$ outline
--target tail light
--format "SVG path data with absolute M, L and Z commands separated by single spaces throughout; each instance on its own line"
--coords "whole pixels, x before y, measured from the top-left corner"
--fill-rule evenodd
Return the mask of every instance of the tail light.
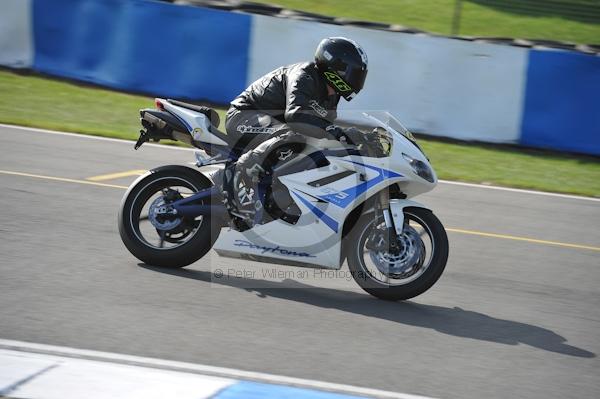
M 155 104 L 156 108 L 160 110 L 164 110 L 164 106 L 160 99 L 156 98 L 155 99 Z

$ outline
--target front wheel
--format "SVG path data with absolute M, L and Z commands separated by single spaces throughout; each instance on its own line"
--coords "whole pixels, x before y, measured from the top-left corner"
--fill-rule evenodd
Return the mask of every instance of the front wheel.
M 149 265 L 177 268 L 187 266 L 204 256 L 211 248 L 220 230 L 212 224 L 209 216 L 187 217 L 179 216 L 169 208 L 169 203 L 190 196 L 203 189 L 210 187 L 211 183 L 207 178 L 192 169 L 181 166 L 165 166 L 151 171 L 133 184 L 123 198 L 118 220 L 120 236 L 127 249 L 140 260 Z
M 430 288 L 440 277 L 446 265 L 448 254 L 448 240 L 444 227 L 436 216 L 428 210 L 420 208 L 404 208 L 405 223 L 402 235 L 390 237 L 382 216 L 366 215 L 358 223 L 352 238 L 355 244 L 348 254 L 348 265 L 354 279 L 366 292 L 381 299 L 390 300 L 404 300 L 418 296 Z

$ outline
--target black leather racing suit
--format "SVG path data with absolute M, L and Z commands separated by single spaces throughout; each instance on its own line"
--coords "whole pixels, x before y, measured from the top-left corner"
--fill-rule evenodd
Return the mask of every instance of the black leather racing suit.
M 283 162 L 290 157 L 291 151 L 300 152 L 306 136 L 317 138 L 326 138 L 329 134 L 327 130 L 337 116 L 336 110 L 339 99 L 338 94 L 329 95 L 326 83 L 313 62 L 304 62 L 278 68 L 257 80 L 231 102 L 231 106 L 227 113 L 226 124 L 227 134 L 237 142 L 235 148 L 241 155 L 236 164 L 235 169 L 228 179 L 228 190 L 233 191 L 231 199 L 237 203 L 233 209 L 237 213 L 242 208 L 253 209 L 256 204 L 249 187 L 254 186 L 259 175 L 264 169 L 266 159 L 278 159 Z
M 337 94 L 329 95 L 326 84 L 313 62 L 305 62 L 282 67 L 275 70 L 258 79 L 231 102 L 231 106 L 227 113 L 226 126 L 227 133 L 236 137 L 247 134 L 271 135 L 277 133 L 271 129 L 263 129 L 269 127 L 287 125 L 288 129 L 303 135 L 319 138 L 324 138 L 328 134 L 324 131 L 333 121 L 336 117 L 336 110 L 339 99 Z

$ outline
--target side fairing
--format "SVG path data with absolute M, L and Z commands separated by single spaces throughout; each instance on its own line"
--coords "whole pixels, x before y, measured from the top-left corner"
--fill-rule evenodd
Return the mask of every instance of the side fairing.
M 224 228 L 214 248 L 220 253 L 242 253 L 277 259 L 310 264 L 332 269 L 339 269 L 341 265 L 341 237 L 344 221 L 352 210 L 367 199 L 389 185 L 406 179 L 403 174 L 388 169 L 389 159 L 351 156 L 343 158 L 328 157 L 330 165 L 281 177 L 281 181 L 288 189 L 302 213 L 297 223 L 292 225 L 280 220 L 257 226 L 242 233 Z M 337 176 L 344 176 L 331 182 L 322 179 Z M 321 186 L 318 181 L 327 181 Z M 346 170 L 353 173 L 339 173 Z

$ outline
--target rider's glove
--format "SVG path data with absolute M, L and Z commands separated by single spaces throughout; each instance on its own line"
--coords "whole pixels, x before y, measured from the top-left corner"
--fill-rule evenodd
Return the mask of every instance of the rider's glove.
M 358 145 L 364 141 L 364 133 L 354 127 L 344 128 L 335 125 L 331 125 L 326 128 L 327 132 L 331 135 L 337 140 L 343 143 Z
M 334 139 L 339 140 L 344 136 L 344 129 L 336 125 L 328 125 L 325 130 L 328 134 L 329 135 L 333 137 Z

